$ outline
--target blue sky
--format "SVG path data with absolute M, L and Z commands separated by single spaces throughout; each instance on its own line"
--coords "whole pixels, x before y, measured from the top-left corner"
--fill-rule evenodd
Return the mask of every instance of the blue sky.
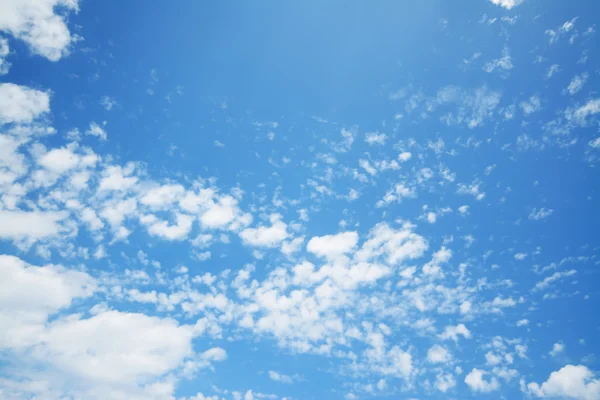
M 600 393 L 599 285 L 599 212 L 600 114 L 597 1 L 494 0 L 394 2 L 329 1 L 325 2 L 104 2 L 88 0 L 3 0 L 0 6 L 0 397 L 8 399 L 157 399 L 193 400 L 316 399 L 599 399 Z

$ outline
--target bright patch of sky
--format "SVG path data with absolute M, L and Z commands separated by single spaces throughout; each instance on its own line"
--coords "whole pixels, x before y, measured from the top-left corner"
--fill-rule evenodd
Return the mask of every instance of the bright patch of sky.
M 5 0 L 0 3 L 0 397 L 4 399 L 152 399 L 160 400 L 558 398 L 584 400 L 600 399 L 599 270 L 600 59 L 597 30 L 600 3 L 593 1 L 502 0 L 382 2 L 273 2 L 269 4 L 180 1 L 111 2 L 67 0 Z

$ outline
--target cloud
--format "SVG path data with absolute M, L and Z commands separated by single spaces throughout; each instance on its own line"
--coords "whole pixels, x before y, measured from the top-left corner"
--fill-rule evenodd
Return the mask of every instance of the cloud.
M 512 61 L 508 47 L 505 46 L 502 52 L 502 56 L 499 58 L 485 64 L 484 70 L 489 73 L 493 72 L 496 70 L 510 71 L 514 67 Z
M 524 114 L 527 115 L 531 114 L 540 110 L 541 108 L 541 101 L 538 96 L 533 95 L 535 96 L 531 96 L 528 100 L 520 102 L 519 104 Z
M 182 240 L 186 238 L 191 230 L 194 219 L 193 217 L 185 214 L 175 213 L 175 223 L 171 225 L 168 221 L 158 220 L 154 215 L 143 217 L 141 222 L 149 226 L 148 231 L 151 235 L 160 237 L 169 240 Z
M 600 379 L 596 379 L 594 373 L 585 366 L 581 365 L 569 365 L 565 366 L 558 371 L 552 372 L 548 380 L 540 385 L 537 383 L 529 383 L 527 386 L 528 392 L 537 397 L 546 398 L 561 398 L 577 400 L 594 400 L 600 398 Z
M 576 109 L 572 115 L 573 119 L 580 124 L 585 124 L 587 117 L 600 113 L 600 99 L 592 99 L 582 106 Z M 1 110 L 0 115 L 1 117 Z
M 427 355 L 427 360 L 431 363 L 435 364 L 440 363 L 446 363 L 452 359 L 452 357 L 448 350 L 442 346 L 436 344 L 429 349 Z
M 212 361 L 223 361 L 227 359 L 227 352 L 223 349 L 219 347 L 215 347 L 208 350 L 202 353 L 201 358 L 205 360 Z
M 365 135 L 365 142 L 369 144 L 370 145 L 381 145 L 385 144 L 387 137 L 384 133 L 374 132 L 370 132 Z
M 554 282 L 563 278 L 573 276 L 578 272 L 574 269 L 566 271 L 558 271 L 554 273 L 550 276 L 545 278 L 541 281 L 537 282 L 535 286 L 535 290 L 544 290 L 548 288 Z
M 60 320 L 50 325 L 46 333 L 37 358 L 54 365 L 74 376 L 78 376 L 87 380 L 108 383 L 130 384 L 146 379 L 160 376 L 178 366 L 184 358 L 192 354 L 191 342 L 193 330 L 179 326 L 175 320 L 152 317 L 141 314 L 107 311 L 86 319 L 70 319 Z
M 11 63 L 6 60 L 6 57 L 9 55 L 10 51 L 7 39 L 3 38 L 0 37 L 0 76 L 4 75 L 8 73 L 11 66 Z
M 589 73 L 583 73 L 575 76 L 569 84 L 567 88 L 568 94 L 573 95 L 580 91 L 583 87 L 587 81 L 589 77 Z
M 449 374 L 439 373 L 436 377 L 436 379 L 434 385 L 438 390 L 444 393 L 456 386 L 456 381 L 453 375 Z
M 555 357 L 563 353 L 565 346 L 563 343 L 557 342 L 558 343 L 554 343 L 552 349 L 549 354 L 551 355 L 549 356 Z
M 279 373 L 280 372 L 270 370 L 268 373 L 269 377 L 271 380 L 283 383 L 289 384 L 293 383 L 293 380 L 290 376 Z
M 21 86 L 10 83 L 0 83 L 0 124 L 16 123 L 19 124 L 32 122 L 36 118 L 49 112 L 49 101 L 50 97 L 48 93 L 30 88 L 25 86 Z M 0 5 L 0 15 L 2 14 Z
M 439 335 L 441 339 L 448 340 L 446 339 L 451 339 L 458 342 L 458 336 L 462 336 L 467 339 L 471 339 L 471 333 L 464 324 L 460 324 L 452 327 L 452 325 L 446 326 L 443 333 Z
M 329 235 L 318 237 L 314 237 L 309 240 L 307 247 L 308 252 L 312 253 L 320 257 L 324 257 L 330 259 L 334 259 L 350 252 L 354 249 L 358 241 L 358 236 L 357 232 L 345 232 L 335 235 Z
M 488 393 L 497 390 L 500 386 L 500 385 L 496 377 L 492 377 L 489 381 L 484 380 L 484 375 L 488 374 L 487 372 L 476 368 L 473 368 L 471 372 L 466 376 L 464 381 L 468 385 L 471 390 L 475 392 Z
M 541 209 L 534 208 L 531 213 L 530 213 L 528 218 L 531 220 L 541 220 L 546 218 L 553 214 L 554 210 L 553 209 L 539 208 Z
M 489 0 L 494 4 L 503 7 L 509 10 L 523 3 L 526 0 Z
M 56 14 L 55 10 L 60 8 L 72 11 L 78 11 L 78 0 L 3 0 L 0 5 L 0 31 L 8 32 L 13 36 L 26 42 L 32 52 L 43 56 L 52 61 L 57 61 L 68 53 L 69 46 L 74 40 L 70 33 L 63 16 Z
M 376 203 L 376 207 L 380 208 L 388 205 L 395 202 L 399 202 L 405 198 L 412 198 L 416 197 L 416 191 L 414 187 L 410 188 L 406 186 L 402 183 L 398 183 L 393 186 L 385 195 L 382 200 L 381 200 Z
M 74 300 L 91 296 L 96 290 L 96 281 L 86 273 L 77 271 L 70 271 L 59 265 L 49 265 L 41 267 L 33 266 L 14 256 L 0 255 L 0 325 L 11 329 L 0 329 L 0 348 L 23 348 L 41 341 L 47 319 L 51 315 L 64 308 L 68 308 Z
M 85 133 L 86 135 L 95 136 L 102 140 L 106 140 L 107 138 L 107 134 L 104 128 L 102 127 L 98 124 L 94 122 L 91 122 L 89 128 Z
M 244 243 L 244 244 L 252 246 L 269 248 L 276 247 L 290 235 L 287 231 L 287 225 L 281 220 L 281 216 L 278 214 L 272 214 L 270 217 L 271 227 L 264 226 L 260 226 L 257 228 L 247 228 L 240 232 L 240 237 Z
M 9 239 L 15 242 L 23 243 L 26 247 L 34 243 L 39 240 L 57 236 L 67 230 L 60 222 L 64 221 L 69 214 L 65 211 L 54 212 L 50 211 L 46 212 L 40 211 L 14 211 L 2 210 L 0 213 L 0 239 Z

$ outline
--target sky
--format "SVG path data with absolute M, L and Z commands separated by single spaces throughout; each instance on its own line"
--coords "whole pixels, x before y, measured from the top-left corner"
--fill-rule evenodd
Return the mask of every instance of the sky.
M 0 0 L 0 399 L 284 400 L 541 399 L 600 400 L 600 212 L 600 60 L 598 38 L 600 3 L 594 0 L 548 1 L 540 0 L 306 1 L 202 2 L 198 1 Z

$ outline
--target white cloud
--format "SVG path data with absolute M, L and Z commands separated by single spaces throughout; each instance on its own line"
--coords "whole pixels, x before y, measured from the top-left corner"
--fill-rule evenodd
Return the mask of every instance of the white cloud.
M 535 286 L 535 290 L 543 290 L 547 289 L 550 285 L 556 281 L 566 277 L 569 277 L 576 274 L 578 272 L 573 269 L 572 270 L 562 271 L 558 271 L 552 274 L 551 276 L 547 277 L 541 281 L 537 282 Z
M 485 64 L 484 70 L 489 73 L 493 72 L 496 70 L 502 70 L 507 71 L 512 69 L 513 65 L 509 49 L 505 46 L 502 52 L 502 56 L 499 58 Z
M 30 245 L 39 240 L 55 236 L 65 231 L 65 228 L 59 223 L 67 218 L 68 213 L 64 211 L 56 212 L 28 211 L 12 211 L 4 210 L 0 212 L 0 239 L 9 239 L 19 242 L 23 242 L 26 246 Z
M 477 201 L 481 201 L 484 197 L 485 199 L 485 192 L 481 192 L 480 190 L 481 182 L 479 181 L 475 181 L 469 185 L 462 184 L 462 183 L 458 185 L 457 193 L 460 194 L 469 194 L 475 197 Z
M 155 210 L 162 210 L 170 206 L 177 201 L 184 195 L 185 191 L 184 187 L 178 184 L 167 184 L 150 189 L 144 194 L 140 200 L 140 203 L 149 207 Z
M 476 368 L 473 368 L 471 372 L 466 376 L 464 381 L 468 385 L 471 390 L 475 392 L 488 393 L 498 389 L 500 385 L 496 377 L 492 377 L 489 381 L 484 380 L 484 375 L 488 374 L 487 372 Z
M 570 83 L 567 88 L 567 92 L 568 91 L 570 95 L 573 95 L 580 91 L 583 87 L 587 81 L 589 77 L 589 73 L 583 73 L 575 76 Z
M 538 96 L 533 95 L 535 96 L 531 96 L 528 100 L 520 102 L 520 106 L 524 114 L 527 115 L 531 114 L 540 110 L 541 108 L 541 101 Z
M 11 66 L 11 63 L 6 60 L 6 57 L 9 55 L 10 51 L 7 39 L 3 38 L 0 37 L 0 76 L 4 75 L 8 73 Z
M 212 361 L 223 361 L 227 359 L 227 352 L 223 349 L 219 347 L 215 347 L 208 350 L 202 353 L 201 358 L 205 360 Z
M 267 247 L 269 248 L 276 247 L 290 235 L 287 231 L 287 224 L 281 221 L 281 215 L 277 214 L 272 214 L 270 217 L 271 227 L 264 226 L 260 226 L 257 228 L 247 228 L 239 233 L 240 237 L 246 245 L 261 247 Z
M 68 147 L 59 148 L 53 149 L 44 154 L 38 161 L 39 164 L 50 171 L 59 174 L 61 174 L 79 165 L 80 157 L 72 151 L 72 149 Z
M 86 135 L 95 136 L 102 140 L 106 140 L 107 138 L 107 134 L 104 128 L 95 122 L 91 122 L 89 127 L 87 131 L 85 133 Z
M 464 324 L 460 324 L 452 327 L 452 325 L 446 326 L 443 333 L 439 335 L 441 339 L 448 340 L 446 339 L 451 339 L 458 342 L 458 336 L 462 336 L 467 339 L 471 339 L 471 333 Z
M 268 370 L 269 378 L 274 381 L 290 384 L 293 383 L 293 379 L 289 376 L 284 374 L 278 373 L 280 372 L 270 370 L 269 372 Z
M 402 162 L 404 162 L 408 161 L 412 157 L 412 153 L 408 152 L 402 152 L 402 153 L 398 155 L 398 159 Z
M 67 319 L 56 321 L 49 326 L 44 336 L 44 341 L 36 353 L 36 358 L 54 365 L 70 375 L 94 382 L 131 385 L 152 378 L 158 377 L 175 368 L 188 356 L 192 354 L 191 340 L 193 336 L 192 328 L 181 327 L 173 320 L 147 316 L 143 314 L 106 311 L 85 319 Z
M 549 352 L 550 356 L 555 357 L 563 353 L 564 351 L 565 346 L 563 343 L 559 342 L 555 343 L 554 343 L 551 351 Z
M 448 374 L 440 373 L 436 376 L 435 385 L 436 389 L 444 393 L 448 391 L 450 389 L 456 386 L 456 381 L 452 374 Z
M 503 7 L 509 10 L 523 3 L 526 0 L 489 0 L 494 4 Z
M 594 99 L 588 101 L 588 102 L 574 111 L 573 116 L 577 122 L 581 124 L 585 123 L 587 117 L 593 115 L 600 113 L 600 99 Z M 1 115 L 1 109 L 0 111 L 0 117 Z
M 395 184 L 393 188 L 386 192 L 384 198 L 376 203 L 376 207 L 383 207 L 390 204 L 394 202 L 400 202 L 404 198 L 412 198 L 416 197 L 416 191 L 414 187 L 410 188 L 401 183 L 398 184 Z
M 541 220 L 546 218 L 553 214 L 554 210 L 552 209 L 547 209 L 542 207 L 539 210 L 536 208 L 533 209 L 528 218 L 532 220 Z
M 448 350 L 442 346 L 436 344 L 428 350 L 427 359 L 429 362 L 434 364 L 439 363 L 446 363 L 452 359 L 452 357 Z
M 0 124 L 15 123 L 30 123 L 36 118 L 50 111 L 49 104 L 50 97 L 48 93 L 30 88 L 25 86 L 21 86 L 10 83 L 0 83 Z M 0 16 L 2 13 L 0 5 Z
M 345 232 L 335 235 L 329 235 L 318 237 L 314 237 L 310 239 L 307 245 L 307 250 L 312 253 L 320 257 L 325 257 L 329 259 L 333 259 L 350 252 L 354 249 L 358 241 L 358 234 L 355 232 Z
M 596 149 L 600 149 L 600 137 L 598 137 L 592 140 L 588 143 L 589 146 Z
M 600 398 L 600 379 L 596 379 L 594 373 L 585 366 L 581 365 L 569 365 L 565 366 L 558 371 L 552 372 L 548 380 L 540 385 L 537 383 L 529 383 L 527 386 L 528 391 L 535 396 L 545 398 L 561 398 L 577 400 L 595 400 Z
M 98 191 L 125 191 L 137 184 L 138 178 L 134 176 L 129 176 L 133 173 L 132 168 L 126 167 L 124 168 L 120 166 L 109 166 L 102 172 L 102 178 L 98 187 Z
M 91 296 L 96 289 L 96 284 L 93 278 L 85 273 L 77 271 L 71 271 L 57 265 L 49 265 L 41 267 L 31 266 L 15 256 L 0 255 L 0 327 L 0 348 L 22 348 L 40 342 L 48 317 L 62 309 L 70 306 L 74 300 Z
M 428 212 L 426 215 L 426 217 L 427 221 L 431 224 L 435 223 L 437 219 L 437 215 L 433 212 Z
M 0 4 L 0 31 L 4 31 L 26 42 L 32 51 L 55 62 L 68 53 L 69 46 L 74 40 L 69 31 L 64 17 L 55 13 L 55 9 L 59 7 L 73 11 L 78 11 L 78 0 L 3 0 Z
M 161 237 L 170 240 L 182 240 L 186 238 L 191 230 L 194 219 L 193 217 L 185 214 L 176 213 L 175 218 L 175 223 L 171 224 L 167 221 L 157 219 L 153 215 L 143 219 L 142 223 L 149 225 L 148 231 L 151 235 Z
M 100 104 L 108 111 L 109 111 L 117 104 L 116 100 L 108 96 L 102 96 L 100 100 Z
M 385 144 L 387 137 L 384 133 L 374 132 L 370 132 L 365 135 L 365 142 L 366 142 L 370 145 L 381 145 Z
M 525 259 L 528 255 L 529 254 L 525 253 L 520 252 L 515 254 L 514 255 L 514 259 L 521 261 Z
M 443 275 L 441 269 L 441 265 L 447 263 L 450 259 L 452 255 L 452 251 L 444 246 L 442 248 L 433 254 L 432 260 L 423 266 L 423 272 L 427 275 L 431 275 L 436 276 Z
M 218 199 L 216 203 L 210 199 L 208 207 L 200 216 L 200 220 L 203 227 L 213 229 L 223 228 L 229 225 L 238 225 L 243 226 L 249 224 L 252 218 L 248 215 L 242 215 L 238 207 L 238 201 L 234 198 L 230 196 L 223 196 Z M 182 200 L 182 206 L 184 205 Z
M 371 260 L 382 255 L 386 255 L 386 260 L 389 264 L 394 265 L 400 264 L 406 260 L 420 258 L 429 247 L 425 239 L 411 230 L 415 227 L 407 223 L 403 225 L 401 229 L 394 229 L 385 223 L 380 223 L 371 229 L 368 236 L 368 239 L 356 253 L 355 258 L 361 261 Z

